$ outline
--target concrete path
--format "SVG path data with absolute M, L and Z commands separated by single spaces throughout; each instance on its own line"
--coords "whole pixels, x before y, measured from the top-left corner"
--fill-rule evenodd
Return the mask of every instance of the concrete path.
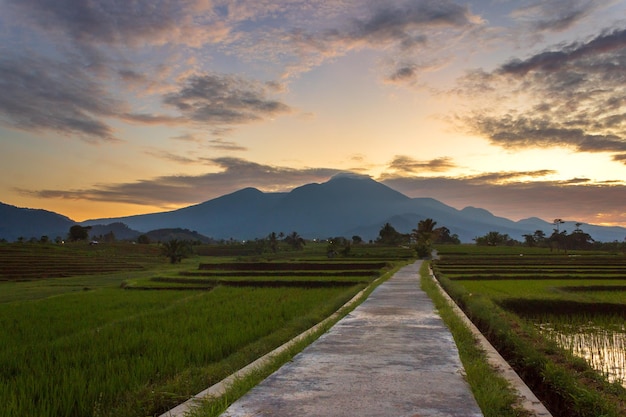
M 222 417 L 256 417 L 263 416 L 286 417 L 304 417 L 308 416 L 333 417 L 401 416 L 412 417 L 478 417 L 482 415 L 463 377 L 463 369 L 451 334 L 435 311 L 431 300 L 419 287 L 419 268 L 422 262 L 417 262 L 400 270 L 389 280 L 381 285 L 356 309 L 341 320 L 329 331 L 226 410 Z

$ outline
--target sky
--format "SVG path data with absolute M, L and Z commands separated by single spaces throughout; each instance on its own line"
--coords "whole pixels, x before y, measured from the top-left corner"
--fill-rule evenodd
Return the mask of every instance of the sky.
M 0 202 L 20 207 L 43 208 L 79 220 L 166 211 L 195 204 L 250 186 L 268 192 L 287 191 L 307 183 L 324 182 L 343 171 L 366 175 L 412 197 L 431 197 L 459 209 L 471 205 L 514 220 L 533 217 L 626 227 L 626 1 L 558 0 L 546 1 L 352 0 L 0 0 Z

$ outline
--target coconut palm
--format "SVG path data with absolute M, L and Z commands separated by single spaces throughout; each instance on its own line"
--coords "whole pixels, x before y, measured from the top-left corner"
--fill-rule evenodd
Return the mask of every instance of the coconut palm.
M 413 229 L 412 236 L 416 242 L 416 249 L 418 256 L 423 257 L 429 256 L 432 251 L 432 244 L 435 239 L 435 226 L 437 222 L 430 218 L 429 218 L 419 221 L 417 229 Z
M 294 231 L 285 238 L 285 241 L 289 244 L 296 250 L 302 250 L 304 247 L 306 243 L 304 239 L 298 233 Z
M 176 239 L 172 239 L 167 242 L 163 243 L 162 250 L 162 254 L 170 259 L 171 264 L 180 263 L 182 260 L 182 258 L 187 257 L 191 251 L 191 246 L 190 248 L 189 242 L 181 240 Z

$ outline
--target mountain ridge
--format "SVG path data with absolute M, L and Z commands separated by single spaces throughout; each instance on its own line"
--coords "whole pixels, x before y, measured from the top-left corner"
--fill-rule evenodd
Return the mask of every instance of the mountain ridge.
M 484 209 L 469 206 L 460 210 L 428 197 L 411 198 L 368 177 L 353 175 L 340 175 L 332 178 L 326 182 L 306 184 L 295 188 L 289 192 L 263 192 L 250 186 L 201 203 L 170 211 L 147 214 L 86 220 L 82 222 L 75 222 L 67 217 L 43 210 L 31 212 L 42 216 L 46 212 L 48 221 L 57 220 L 54 230 L 65 228 L 59 236 L 65 236 L 70 226 L 77 223 L 87 227 L 112 223 L 123 223 L 131 229 L 143 233 L 156 229 L 181 228 L 197 232 L 213 239 L 229 239 L 244 240 L 264 237 L 273 232 L 288 234 L 295 231 L 307 239 L 359 235 L 365 240 L 375 240 L 382 225 L 388 222 L 400 232 L 407 233 L 417 226 L 418 221 L 429 217 L 436 221 L 438 226 L 445 226 L 463 242 L 468 242 L 491 231 L 509 234 L 512 238 L 523 241 L 523 235 L 541 230 L 548 235 L 552 233 L 553 224 L 535 217 L 516 221 L 496 216 Z M 606 241 L 623 240 L 626 235 L 626 228 L 601 226 L 584 224 L 583 230 L 597 240 Z M 26 227 L 10 229 L 3 216 L 0 222 L 0 238 L 15 239 L 19 236 L 30 237 L 45 234 Z M 561 225 L 561 230 L 573 229 L 574 220 Z M 6 205 L 0 205 L 0 215 L 4 209 Z M 41 219 L 31 223 L 42 225 Z M 33 231 L 26 234 L 23 230 Z

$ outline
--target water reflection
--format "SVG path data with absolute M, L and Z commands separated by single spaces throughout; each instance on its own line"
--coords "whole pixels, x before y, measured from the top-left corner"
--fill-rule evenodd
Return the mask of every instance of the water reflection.
M 544 323 L 539 326 L 543 334 L 555 341 L 559 346 L 584 359 L 595 369 L 605 375 L 610 382 L 618 382 L 626 387 L 626 333 L 623 326 L 619 329 L 613 329 L 609 330 L 592 325 L 578 326 L 556 326 Z

